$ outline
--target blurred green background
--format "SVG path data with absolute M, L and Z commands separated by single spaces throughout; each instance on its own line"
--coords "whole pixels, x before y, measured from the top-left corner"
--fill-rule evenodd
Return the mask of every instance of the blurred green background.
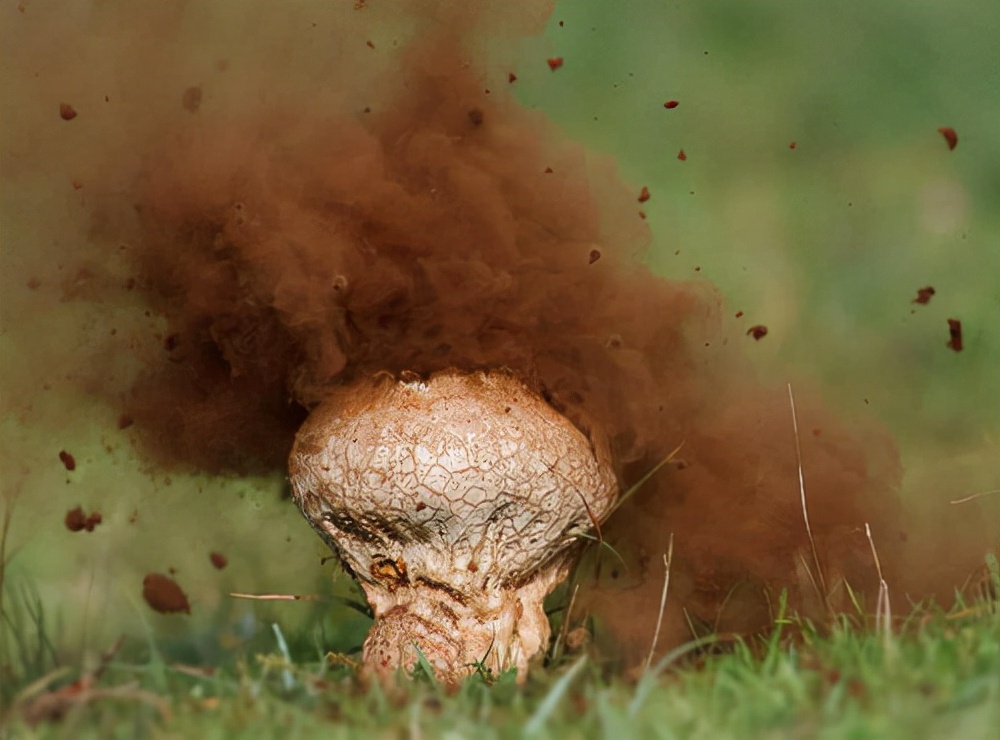
M 1000 487 L 1000 40 L 1000 7 L 988 0 L 957 3 L 847 0 L 842 3 L 702 0 L 695 2 L 560 2 L 544 36 L 524 41 L 516 91 L 523 104 L 544 110 L 572 138 L 616 159 L 625 180 L 652 193 L 644 207 L 656 241 L 648 261 L 668 277 L 710 280 L 721 288 L 729 316 L 743 310 L 744 325 L 766 324 L 770 334 L 746 345 L 765 379 L 815 385 L 844 415 L 871 414 L 897 434 L 906 470 L 903 493 L 914 512 L 933 519 L 952 498 Z M 282 493 L 282 478 L 225 480 L 151 473 L 116 429 L 117 411 L 93 398 L 71 364 L 90 336 L 126 319 L 100 304 L 60 301 L 54 254 L 70 254 L 69 242 L 86 240 L 88 226 L 73 193 L 65 193 L 66 170 L 4 178 L 0 207 L 2 330 L 0 334 L 0 476 L 11 525 L 6 540 L 8 607 L 30 588 L 63 650 L 103 649 L 122 633 L 163 638 L 191 660 L 211 660 L 241 644 L 272 644 L 271 620 L 326 647 L 351 648 L 364 635 L 365 618 L 339 604 L 232 601 L 228 591 L 329 594 L 353 589 L 343 576 L 331 587 L 335 564 L 319 565 L 326 551 Z M 140 598 L 143 573 L 173 569 L 193 604 L 191 617 L 156 615 Z M 36 145 L 18 110 L 26 102 L 4 92 L 2 137 L 5 162 Z M 67 531 L 62 517 L 76 505 L 101 511 L 104 521 L 93 533 Z M 966 349 L 957 354 L 946 347 L 949 317 L 962 319 Z M 1 8 L 5 46 L 15 41 L 18 9 L 8 2 Z M 996 496 L 974 502 L 984 517 L 1000 518 Z M 131 358 L 112 358 L 108 370 L 126 377 L 134 368 Z M 938 292 L 928 306 L 914 306 L 917 289 L 930 284 Z M 956 129 L 960 144 L 951 152 L 937 130 L 944 125 Z M 2 73 L 23 83 L 33 72 L 7 63 Z M 56 455 L 63 448 L 74 454 L 78 469 L 67 473 Z M 83 30 L 101 18 L 75 2 Z M 220 572 L 208 560 L 211 551 L 224 552 L 230 564 Z M 323 616 L 323 635 L 300 630 Z M 554 55 L 565 59 L 557 73 L 545 64 Z M 54 83 L 46 106 L 66 92 Z M 310 4 L 295 3 L 300 18 Z

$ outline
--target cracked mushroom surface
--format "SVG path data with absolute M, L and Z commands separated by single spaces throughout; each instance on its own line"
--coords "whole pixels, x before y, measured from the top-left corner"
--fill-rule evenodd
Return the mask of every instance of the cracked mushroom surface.
M 609 513 L 619 492 L 606 441 L 596 433 L 587 436 L 508 371 L 461 372 L 448 370 L 419 381 L 381 376 L 340 388 L 313 411 L 297 435 L 289 463 L 293 496 L 306 518 L 363 587 L 375 618 L 364 646 L 364 665 L 382 676 L 413 668 L 420 649 L 442 681 L 455 682 L 472 673 L 477 662 L 498 673 L 515 666 L 523 680 L 530 658 L 547 646 L 550 630 L 542 600 L 566 576 L 580 539 Z

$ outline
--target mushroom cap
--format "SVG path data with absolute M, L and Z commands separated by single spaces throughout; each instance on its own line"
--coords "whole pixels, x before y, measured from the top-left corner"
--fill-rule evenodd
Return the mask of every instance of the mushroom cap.
M 446 590 L 461 603 L 486 598 L 498 589 L 515 588 L 555 561 L 608 514 L 619 492 L 606 441 L 595 433 L 586 435 L 508 371 L 462 372 L 448 369 L 425 380 L 397 379 L 382 375 L 338 389 L 313 411 L 297 435 L 289 463 L 293 495 L 306 518 L 364 584 L 379 585 L 392 591 L 401 586 L 422 584 Z

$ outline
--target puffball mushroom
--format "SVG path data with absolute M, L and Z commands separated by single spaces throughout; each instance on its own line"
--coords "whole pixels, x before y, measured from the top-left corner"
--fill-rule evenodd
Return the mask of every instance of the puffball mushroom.
M 297 435 L 289 462 L 293 496 L 305 517 L 360 583 L 373 610 L 374 623 L 362 649 L 366 667 L 382 677 L 413 668 L 422 652 L 440 680 L 453 684 L 482 665 L 497 673 L 515 666 L 522 681 L 530 659 L 547 645 L 550 631 L 542 600 L 565 578 L 584 535 L 609 514 L 619 492 L 606 441 L 597 433 L 585 434 L 508 371 L 445 371 L 424 380 L 412 376 L 397 380 L 385 374 L 338 389 L 312 412 Z

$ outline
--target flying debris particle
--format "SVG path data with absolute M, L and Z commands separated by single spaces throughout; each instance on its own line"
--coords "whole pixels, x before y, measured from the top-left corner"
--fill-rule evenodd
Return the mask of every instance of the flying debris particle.
M 677 155 L 677 159 L 681 161 L 685 161 L 687 160 L 687 156 L 684 150 L 680 149 Z
M 130 427 L 134 424 L 134 418 L 127 414 L 121 414 L 118 419 L 117 424 L 118 429 L 122 430 L 126 429 Z
M 80 506 L 77 507 L 67 512 L 65 516 L 64 521 L 66 528 L 73 532 L 77 532 L 83 530 L 86 525 L 86 516 Z
M 551 174 L 553 173 L 553 169 L 550 167 L 546 167 L 544 171 L 545 174 Z
M 517 81 L 517 77 L 515 73 L 512 72 L 508 74 L 508 84 L 512 84 Z
M 664 108 L 669 109 L 673 109 L 678 107 L 679 101 L 671 99 L 664 103 Z
M 643 211 L 641 210 L 637 212 L 639 216 L 642 220 L 646 220 L 647 216 L 647 214 Z
M 366 42 L 366 46 L 371 49 L 375 49 L 375 45 L 374 44 L 371 40 L 367 40 Z
M 643 186 L 638 197 L 638 202 L 643 203 L 647 202 L 650 198 L 650 192 L 647 186 Z
M 947 346 L 957 352 L 962 351 L 963 347 L 962 330 L 961 320 L 950 318 L 946 320 L 948 322 L 950 338 Z
M 482 125 L 484 121 L 484 114 L 482 110 L 478 108 L 474 108 L 468 112 L 468 117 L 473 126 L 478 127 Z
M 958 137 L 956 131 L 950 127 L 941 127 L 937 130 L 944 138 L 946 141 L 950 150 L 954 150 L 958 143 Z
M 61 103 L 59 107 L 60 116 L 64 120 L 69 121 L 75 118 L 78 114 L 72 105 L 65 103 Z
M 95 527 L 103 521 L 102 515 L 98 512 L 93 512 L 89 515 L 85 514 L 81 506 L 78 506 L 66 513 L 64 520 L 65 525 L 67 529 L 73 532 L 84 531 L 93 532 Z
M 76 462 L 74 456 L 64 450 L 59 452 L 58 457 L 65 467 L 67 471 L 73 472 L 76 467 Z
M 553 57 L 546 60 L 550 70 L 554 71 L 562 67 L 564 63 L 564 59 L 561 57 Z
M 758 341 L 768 334 L 768 330 L 766 326 L 762 325 L 756 325 L 747 330 L 746 334 L 754 339 Z
M 924 305 L 928 304 L 936 292 L 934 288 L 930 286 L 928 286 L 918 289 L 916 298 L 911 302 L 918 304 Z
M 193 86 L 186 89 L 182 96 L 182 107 L 190 113 L 195 113 L 199 110 L 202 100 L 202 89 L 198 86 Z
M 182 612 L 190 615 L 190 605 L 186 596 L 176 581 L 166 575 L 158 573 L 148 573 L 143 580 L 143 598 L 151 608 L 158 612 L 165 614 Z
M 739 311 L 737 311 L 735 315 L 736 318 L 741 318 L 744 314 L 745 313 L 741 310 Z
M 228 560 L 226 556 L 219 552 L 215 551 L 210 553 L 209 557 L 212 564 L 216 569 L 221 570 L 227 566 Z
M 591 249 L 589 256 L 589 264 L 593 264 L 601 258 L 601 254 L 600 250 L 596 249 Z
M 791 141 L 788 146 L 790 150 L 795 150 L 797 146 L 797 145 L 796 141 Z
M 75 179 L 71 181 L 71 186 L 72 186 L 74 190 L 79 190 L 83 188 L 83 184 L 77 180 L 76 181 Z

